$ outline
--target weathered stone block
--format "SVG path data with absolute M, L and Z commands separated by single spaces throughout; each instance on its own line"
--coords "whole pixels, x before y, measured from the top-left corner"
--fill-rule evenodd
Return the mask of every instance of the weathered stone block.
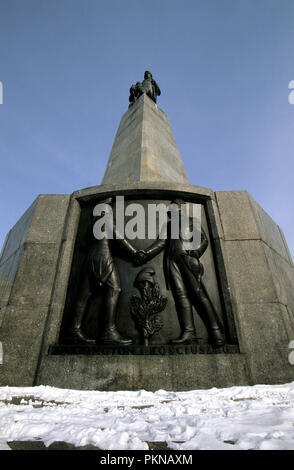
M 223 230 L 225 240 L 248 240 L 260 239 L 260 234 L 258 228 L 250 202 L 248 191 L 217 191 L 215 194 Z
M 288 262 L 293 264 L 291 257 L 280 228 L 255 200 L 249 195 L 249 199 L 251 204 L 256 222 L 261 239 L 271 248 L 288 261 Z
M 32 386 L 34 383 L 37 367 L 40 355 L 40 351 L 45 328 L 48 310 L 48 305 L 39 305 L 34 308 L 29 304 L 23 305 L 19 304 L 15 306 L 10 305 L 7 309 L 1 330 L 1 340 L 3 347 L 3 363 L 0 367 L 0 386 Z
M 76 355 L 58 356 L 48 356 L 44 358 L 37 384 L 54 384 L 58 387 L 65 388 L 70 383 L 72 388 L 103 390 L 138 390 L 142 389 L 154 391 L 163 388 L 167 390 L 191 390 L 195 388 L 210 388 L 212 383 L 218 387 L 225 387 L 235 385 L 245 385 L 249 380 L 245 355 L 227 354 L 209 355 L 163 356 L 156 355 L 146 356 L 80 356 Z
M 62 245 L 63 229 L 70 196 L 60 195 L 41 195 L 34 203 L 29 210 L 21 220 L 22 226 L 25 220 L 25 230 L 21 231 L 21 236 L 16 236 L 18 232 L 12 232 L 18 244 L 17 263 L 8 302 L 3 315 L 0 336 L 3 348 L 4 361 L 0 368 L 0 385 L 19 385 L 26 386 L 33 385 L 40 357 L 41 349 L 47 322 L 58 265 L 60 250 Z
M 283 257 L 274 250 L 265 244 L 263 246 L 268 265 L 268 268 L 271 274 L 279 301 L 287 307 L 294 317 L 294 291 L 293 287 L 294 271 L 294 266 L 291 264 Z
M 45 243 L 58 243 L 62 237 L 62 233 L 64 225 L 64 218 L 68 207 L 70 196 L 68 195 L 40 195 L 37 199 L 35 209 L 26 241 L 26 242 L 47 244 Z
M 239 321 L 242 326 L 242 332 L 243 352 L 248 356 L 248 364 L 251 377 L 252 383 L 280 383 L 286 381 L 290 381 L 294 379 L 294 370 L 288 360 L 289 353 L 288 346 L 291 338 L 289 335 L 290 331 L 285 327 L 285 315 L 284 306 L 278 303 L 257 303 L 245 304 L 238 304 L 238 311 Z
M 52 291 L 58 256 L 58 247 L 54 244 L 47 244 L 25 243 L 19 266 L 10 296 L 10 303 L 14 305 L 16 304 L 29 305 L 33 308 L 37 305 L 45 305 L 49 303 Z
M 0 261 L 0 327 L 5 313 L 7 303 L 8 303 L 15 277 L 19 264 L 27 234 L 30 228 L 37 201 L 36 199 L 6 236 L 3 248 L 1 252 Z
M 244 240 L 242 241 L 224 241 L 225 248 L 228 273 L 229 273 L 229 284 L 233 287 L 237 303 L 262 303 L 277 302 L 278 299 L 271 272 L 270 272 L 267 259 L 265 255 L 263 242 L 259 240 Z

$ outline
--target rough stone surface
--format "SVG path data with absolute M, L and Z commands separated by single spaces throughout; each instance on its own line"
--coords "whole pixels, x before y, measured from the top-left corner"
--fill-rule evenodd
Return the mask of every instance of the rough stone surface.
M 259 231 L 260 237 L 266 244 L 284 258 L 285 258 L 288 263 L 293 264 L 292 259 L 287 246 L 281 229 L 263 209 L 249 194 L 249 199 L 252 207 L 257 226 Z
M 167 116 L 147 95 L 143 94 L 122 117 L 114 142 L 106 169 L 102 184 L 141 181 L 161 181 L 174 182 L 188 184 L 187 178 L 180 154 Z
M 249 195 L 246 191 L 219 191 L 215 193 L 223 230 L 224 238 L 226 240 L 248 240 L 259 239 L 260 237 L 255 217 L 250 204 Z
M 263 383 L 267 384 L 284 383 L 294 380 L 294 371 L 293 367 L 288 360 L 289 353 L 288 346 L 290 341 L 293 337 L 290 332 L 285 326 L 285 313 L 281 304 L 277 303 L 253 303 L 249 304 L 239 304 L 238 308 L 242 330 L 243 347 L 246 352 L 251 382 L 252 384 Z M 287 324 L 289 327 L 290 323 L 288 320 Z
M 288 345 L 294 337 L 294 269 L 292 260 L 282 232 L 280 228 L 246 191 L 216 192 L 216 198 L 224 234 L 223 243 L 223 249 L 233 301 L 240 348 L 241 352 L 247 354 L 251 383 L 279 383 L 294 380 L 294 370 L 287 359 L 289 354 Z
M 237 240 L 235 241 L 225 241 L 225 246 L 230 280 L 232 285 L 237 303 L 275 302 L 277 299 L 276 291 L 271 273 L 269 269 L 262 241 L 258 240 L 247 240 L 241 241 Z
M 2 322 L 13 284 L 27 235 L 32 219 L 36 204 L 35 200 L 15 225 L 9 232 L 6 237 L 0 257 L 0 327 Z
M 264 250 L 269 269 L 271 273 L 276 292 L 276 295 L 279 301 L 286 306 L 292 313 L 294 319 L 294 291 L 293 286 L 294 268 L 293 264 L 291 264 L 274 250 L 270 248 L 267 244 L 263 245 Z
M 249 380 L 246 363 L 246 356 L 239 354 L 220 354 L 202 355 L 167 356 L 77 356 L 73 355 L 63 356 L 47 356 L 44 361 L 42 371 L 38 378 L 38 384 L 50 385 L 54 383 L 56 387 L 66 388 L 70 382 L 72 388 L 103 390 L 136 390 L 143 389 L 153 391 L 164 388 L 166 390 L 191 390 L 196 388 L 224 387 L 247 384 Z
M 53 287 L 54 287 L 60 248 L 62 244 L 63 230 L 70 195 L 40 195 L 34 205 L 27 229 L 23 235 L 22 242 L 23 246 L 9 298 L 9 302 L 4 314 L 0 333 L 3 347 L 3 363 L 0 367 L 0 385 L 28 386 L 33 385 L 40 355 L 40 350 L 46 326 Z

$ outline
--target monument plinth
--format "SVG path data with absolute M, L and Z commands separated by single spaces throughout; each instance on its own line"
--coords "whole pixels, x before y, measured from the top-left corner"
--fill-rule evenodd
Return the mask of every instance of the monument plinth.
M 2 252 L 0 264 L 0 338 L 3 354 L 0 370 L 0 385 L 20 386 L 45 385 L 79 389 L 120 390 L 155 389 L 181 390 L 251 384 L 288 382 L 294 380 L 294 369 L 288 360 L 288 345 L 294 337 L 294 267 L 282 231 L 246 191 L 217 191 L 189 184 L 167 115 L 156 104 L 160 91 L 150 72 L 146 72 L 142 83 L 138 82 L 130 88 L 129 108 L 121 120 L 101 185 L 76 191 L 71 195 L 40 195 L 7 236 Z M 185 236 L 172 237 L 173 209 L 180 220 L 185 206 L 198 208 L 197 216 L 201 223 L 198 245 L 187 250 Z M 158 223 L 161 209 L 169 208 L 163 225 L 157 224 L 155 236 L 151 237 L 150 207 L 158 209 L 155 219 Z M 111 219 L 112 237 L 97 238 L 97 228 Z M 190 225 L 195 219 L 189 213 L 187 218 Z M 164 226 L 166 237 L 160 237 Z

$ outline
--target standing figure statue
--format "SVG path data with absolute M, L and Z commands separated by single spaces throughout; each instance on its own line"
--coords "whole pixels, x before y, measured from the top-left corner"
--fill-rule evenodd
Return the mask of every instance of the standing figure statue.
M 118 270 L 112 255 L 111 244 L 116 243 L 120 245 L 124 251 L 128 254 L 135 264 L 139 264 L 142 257 L 142 253 L 136 251 L 128 241 L 120 237 L 115 226 L 111 226 L 113 235 L 113 239 L 104 238 L 99 240 L 93 237 L 93 226 L 91 226 L 91 235 L 92 241 L 83 267 L 81 273 L 77 294 L 77 299 L 68 338 L 71 342 L 84 343 L 93 343 L 96 341 L 87 337 L 83 331 L 83 322 L 90 303 L 96 295 L 101 294 L 102 298 L 102 304 L 101 308 L 104 323 L 103 328 L 99 335 L 98 340 L 100 344 L 115 344 L 126 345 L 132 343 L 132 339 L 126 339 L 122 337 L 117 329 L 116 323 L 117 315 L 117 307 L 121 291 L 120 280 Z M 105 212 L 102 212 L 100 217 L 104 217 L 107 210 L 107 206 L 112 202 L 112 198 L 102 201 L 105 205 Z M 93 225 L 99 217 L 95 217 L 93 221 Z
M 130 90 L 130 94 L 129 98 L 130 106 L 144 93 L 156 103 L 157 101 L 157 96 L 160 96 L 161 92 L 161 91 L 158 85 L 155 80 L 154 80 L 150 71 L 145 71 L 144 75 L 144 79 L 142 83 L 141 82 L 137 82 L 136 84 L 131 86 Z
M 201 240 L 199 248 L 194 250 L 186 250 L 185 245 L 186 241 L 182 239 L 180 230 L 180 235 L 178 239 L 171 238 L 171 222 L 170 217 L 164 230 L 167 236 L 163 238 L 159 237 L 145 252 L 144 262 L 151 259 L 165 249 L 164 264 L 164 269 L 167 287 L 172 290 L 182 330 L 181 336 L 171 341 L 172 344 L 188 344 L 197 340 L 193 316 L 192 304 L 194 306 L 206 325 L 211 341 L 215 347 L 222 347 L 224 344 L 224 337 L 221 324 L 206 290 L 202 280 L 204 269 L 200 259 L 208 247 L 208 239 L 203 229 L 201 227 Z M 175 200 L 179 212 L 181 209 L 181 204 L 185 201 Z M 193 219 L 189 219 L 191 230 Z

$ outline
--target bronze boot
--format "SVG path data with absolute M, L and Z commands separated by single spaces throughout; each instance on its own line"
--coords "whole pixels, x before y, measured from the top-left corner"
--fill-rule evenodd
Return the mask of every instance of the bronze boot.
M 76 344 L 76 343 L 81 344 L 81 343 L 90 344 L 94 344 L 96 340 L 88 338 L 83 332 L 82 329 L 82 322 L 84 314 L 84 306 L 78 304 L 76 308 L 75 315 L 73 322 L 73 326 L 70 329 L 68 337 L 68 342 Z
M 212 342 L 215 348 L 223 347 L 225 344 L 224 336 L 219 327 L 212 327 L 211 330 L 211 334 Z
M 177 308 L 179 315 L 180 322 L 183 328 L 181 336 L 177 339 L 171 340 L 170 344 L 189 344 L 193 342 L 197 341 L 197 339 L 194 322 L 192 308 L 191 304 L 187 298 L 183 298 L 177 301 Z
M 126 339 L 121 336 L 117 329 L 116 324 L 117 309 L 117 305 L 121 291 L 120 289 L 109 288 L 105 294 L 104 312 L 105 314 L 104 330 L 102 334 L 98 337 L 98 344 L 130 345 L 133 341 L 130 339 Z

